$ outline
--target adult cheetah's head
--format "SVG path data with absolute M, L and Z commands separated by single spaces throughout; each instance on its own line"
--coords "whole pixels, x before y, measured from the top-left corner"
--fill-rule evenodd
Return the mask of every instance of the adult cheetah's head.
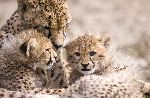
M 63 46 L 65 37 L 65 34 L 68 26 L 71 21 L 72 17 L 71 16 L 70 11 L 68 7 L 67 2 L 66 0 L 18 0 L 18 10 L 20 14 L 24 20 L 24 23 L 26 27 L 35 27 L 35 28 L 39 27 L 43 27 L 49 31 L 48 35 L 51 39 L 56 48 Z
M 69 64 L 71 64 L 72 68 L 77 70 L 83 74 L 90 74 L 94 73 L 97 69 L 104 69 L 105 60 L 107 59 L 107 52 L 110 42 L 110 36 L 108 35 L 103 36 L 105 37 L 97 38 L 93 36 L 90 36 L 86 34 L 82 36 L 77 38 L 77 39 L 71 42 L 67 45 L 65 46 L 67 57 L 67 61 L 68 59 Z

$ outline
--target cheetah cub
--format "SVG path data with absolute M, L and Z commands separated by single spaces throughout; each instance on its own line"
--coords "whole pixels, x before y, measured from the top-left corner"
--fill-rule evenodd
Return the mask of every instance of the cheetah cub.
M 59 68 L 63 65 L 57 65 L 62 63 L 60 62 L 58 62 L 56 63 L 58 55 L 56 51 L 58 50 L 54 47 L 53 46 L 52 42 L 43 34 L 39 33 L 38 31 L 34 29 L 31 29 L 29 30 L 22 31 L 20 34 L 14 36 L 10 36 L 9 38 L 10 39 L 5 41 L 5 45 L 0 49 L 1 56 L 0 54 L 0 62 L 1 66 L 0 70 L 2 74 L 3 70 L 4 72 L 3 68 L 8 68 L 7 64 L 4 64 L 8 62 L 7 60 L 9 60 L 12 62 L 14 62 L 30 68 L 38 73 L 44 81 L 45 82 L 44 86 L 50 85 L 49 84 L 49 83 L 53 85 L 54 87 L 54 84 L 59 86 L 59 82 L 63 82 L 62 80 L 63 72 L 63 68 Z M 55 76 L 55 74 L 57 70 L 59 71 Z M 54 70 L 50 70 L 53 66 Z M 61 57 L 58 58 L 61 60 Z M 59 77 L 56 76 L 60 75 L 59 76 Z M 55 83 L 52 82 L 54 81 Z M 61 80 L 58 80 L 59 79 Z
M 85 34 L 85 35 L 79 37 L 71 42 L 65 46 L 66 54 L 66 58 L 67 62 L 66 69 L 68 76 L 68 80 L 70 84 L 73 83 L 78 79 L 84 75 L 89 75 L 93 74 L 100 75 L 106 75 L 113 72 L 117 72 L 131 68 L 127 70 L 131 70 L 134 67 L 138 67 L 138 63 L 136 61 L 132 61 L 133 59 L 116 50 L 112 45 L 110 36 L 107 34 L 98 38 L 98 37 L 87 35 L 89 34 Z
M 150 93 L 150 83 L 147 83 L 142 81 L 138 81 L 131 79 L 133 80 L 126 79 L 126 80 L 121 77 L 114 75 L 105 76 L 95 75 L 88 75 L 83 77 L 70 86 L 66 90 L 62 95 L 62 97 L 71 97 L 76 98 L 74 97 L 86 98 L 141 98 L 149 95 Z

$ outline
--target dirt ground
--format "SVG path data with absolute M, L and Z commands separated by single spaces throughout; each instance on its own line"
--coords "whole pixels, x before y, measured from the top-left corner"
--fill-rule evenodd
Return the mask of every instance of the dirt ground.
M 107 33 L 111 34 L 114 43 L 118 44 L 118 48 L 122 49 L 127 53 L 133 56 L 134 57 L 139 59 L 145 67 L 143 68 L 144 70 L 146 80 L 150 80 L 150 44 L 149 40 L 150 36 L 150 6 L 150 0 L 68 0 L 69 5 L 72 13 L 73 18 L 69 35 L 68 40 L 75 38 L 80 35 L 84 34 L 85 33 L 90 33 L 90 34 L 94 33 L 99 34 L 103 33 Z M 10 17 L 13 12 L 17 7 L 16 0 L 0 0 L 0 26 L 1 26 L 5 23 L 6 19 Z

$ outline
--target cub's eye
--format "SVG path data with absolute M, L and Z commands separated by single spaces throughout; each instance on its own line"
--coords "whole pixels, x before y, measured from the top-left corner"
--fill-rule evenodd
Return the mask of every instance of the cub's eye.
M 96 52 L 92 51 L 90 52 L 90 56 L 93 56 L 97 54 Z
M 80 56 L 80 53 L 79 52 L 75 52 L 76 57 L 77 56 Z

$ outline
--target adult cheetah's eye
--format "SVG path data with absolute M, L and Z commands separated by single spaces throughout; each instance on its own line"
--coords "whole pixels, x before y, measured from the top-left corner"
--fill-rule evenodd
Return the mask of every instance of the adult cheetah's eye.
M 93 56 L 97 54 L 96 52 L 92 51 L 90 52 L 90 56 Z
M 79 52 L 75 52 L 76 57 L 77 56 L 80 56 L 80 53 Z

